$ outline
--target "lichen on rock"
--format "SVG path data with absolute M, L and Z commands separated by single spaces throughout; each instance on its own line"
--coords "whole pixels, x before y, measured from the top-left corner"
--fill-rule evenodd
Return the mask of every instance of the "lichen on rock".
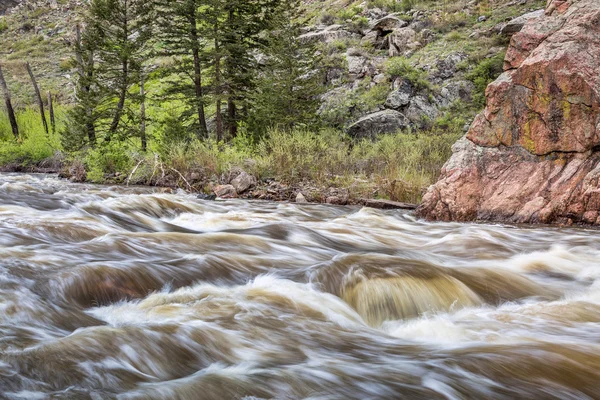
M 475 120 L 467 135 L 454 146 L 454 155 L 443 168 L 441 180 L 429 189 L 418 211 L 419 215 L 434 220 L 454 220 L 465 221 L 480 220 L 522 223 L 600 224 L 600 50 L 600 3 L 595 0 L 550 1 L 545 15 L 529 19 L 522 31 L 513 36 L 506 57 L 504 74 L 487 88 L 487 107 Z

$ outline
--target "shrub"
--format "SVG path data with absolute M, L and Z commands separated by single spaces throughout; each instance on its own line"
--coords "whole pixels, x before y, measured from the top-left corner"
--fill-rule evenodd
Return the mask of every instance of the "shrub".
M 1 33 L 8 30 L 9 27 L 7 22 L 6 19 L 7 18 L 0 18 L 0 33 Z
M 505 53 L 500 53 L 491 58 L 484 59 L 466 75 L 467 79 L 473 82 L 476 88 L 473 98 L 474 103 L 484 107 L 485 103 L 485 91 L 488 85 L 492 82 L 503 72 L 503 68 Z
M 52 134 L 46 135 L 39 115 L 37 111 L 32 109 L 28 109 L 17 113 L 17 119 L 19 127 L 20 136 L 19 141 L 14 140 L 7 115 L 0 112 L 0 164 L 18 164 L 24 166 L 30 166 L 35 165 L 46 159 L 53 157 L 56 152 L 61 150 L 60 139 L 59 134 Z M 56 111 L 59 118 L 62 117 L 63 111 L 58 108 Z
M 428 76 L 427 72 L 413 67 L 407 59 L 403 57 L 394 57 L 387 60 L 385 65 L 386 73 L 393 79 L 397 77 L 401 77 L 406 79 L 412 83 L 415 88 L 420 89 L 431 89 L 431 84 L 427 78 Z

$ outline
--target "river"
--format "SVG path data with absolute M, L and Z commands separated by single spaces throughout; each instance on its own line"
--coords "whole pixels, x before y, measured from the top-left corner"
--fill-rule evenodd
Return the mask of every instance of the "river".
M 592 229 L 511 226 L 423 222 L 408 213 L 361 208 L 237 201 L 202 201 L 187 193 L 171 193 L 155 188 L 112 187 L 72 184 L 50 175 L 0 175 L 0 398 L 15 399 L 467 399 L 600 399 L 600 232 Z

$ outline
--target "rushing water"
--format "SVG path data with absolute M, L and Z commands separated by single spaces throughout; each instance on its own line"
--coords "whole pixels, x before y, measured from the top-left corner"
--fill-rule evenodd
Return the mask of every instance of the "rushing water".
M 0 175 L 0 399 L 239 399 L 244 398 L 309 399 L 577 399 L 600 398 L 600 232 L 592 230 L 426 223 L 402 212 L 343 207 L 234 201 L 206 202 L 184 193 L 168 194 L 156 189 L 73 185 L 50 176 Z

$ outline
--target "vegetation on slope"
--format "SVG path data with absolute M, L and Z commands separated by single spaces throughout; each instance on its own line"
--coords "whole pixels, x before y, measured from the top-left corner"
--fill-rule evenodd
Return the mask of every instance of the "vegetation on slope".
M 359 1 L 304 1 L 295 14 L 286 16 L 288 25 L 284 31 L 274 25 L 261 29 L 275 40 L 262 42 L 253 50 L 267 56 L 249 68 L 254 71 L 251 94 L 235 97 L 243 116 L 236 121 L 236 130 L 218 137 L 215 131 L 216 99 L 223 99 L 221 105 L 226 107 L 227 92 L 215 93 L 214 76 L 214 45 L 205 45 L 203 73 L 207 90 L 205 109 L 210 136 L 197 135 L 198 126 L 190 116 L 190 108 L 180 84 L 193 67 L 176 55 L 165 52 L 164 40 L 152 44 L 153 53 L 147 60 L 147 77 L 144 96 L 147 143 L 145 151 L 139 132 L 139 75 L 127 85 L 130 116 L 116 140 L 104 141 L 101 132 L 97 145 L 87 142 L 74 121 L 73 105 L 77 91 L 77 62 L 73 55 L 76 42 L 74 26 L 82 22 L 84 13 L 68 0 L 58 1 L 58 8 L 24 6 L 0 19 L 0 40 L 8 45 L 0 48 L 0 62 L 5 70 L 23 134 L 19 141 L 14 141 L 6 118 L 0 110 L 0 163 L 23 167 L 54 165 L 48 161 L 61 162 L 67 175 L 95 182 L 112 182 L 167 185 L 208 192 L 216 184 L 229 182 L 229 171 L 241 168 L 265 182 L 278 181 L 295 190 L 303 189 L 317 193 L 336 187 L 348 192 L 351 198 L 378 197 L 417 202 L 423 190 L 435 180 L 443 163 L 449 156 L 452 143 L 462 135 L 464 126 L 483 105 L 485 86 L 500 73 L 507 38 L 489 33 L 500 22 L 542 5 L 540 1 L 514 3 L 487 1 L 466 2 L 369 0 L 364 8 Z M 382 106 L 392 89 L 393 79 L 400 77 L 435 96 L 441 88 L 434 75 L 436 62 L 458 51 L 467 55 L 458 67 L 460 76 L 473 82 L 475 87 L 471 100 L 451 104 L 435 119 L 426 121 L 416 129 L 372 140 L 353 140 L 344 133 L 345 127 L 362 115 Z M 291 35 L 276 35 L 281 31 L 300 35 L 303 25 L 340 23 L 347 29 L 367 29 L 369 12 L 377 7 L 409 21 L 419 17 L 433 33 L 434 39 L 411 53 L 389 58 L 387 53 L 351 38 L 318 44 L 308 54 L 304 45 L 289 54 Z M 50 90 L 58 100 L 59 133 L 44 135 L 38 114 L 32 110 L 33 91 L 22 66 L 23 61 L 31 62 L 43 91 Z M 381 59 L 385 80 L 376 83 L 368 76 L 352 82 L 346 72 L 334 82 L 322 77 L 337 67 L 346 70 L 347 54 L 360 54 L 369 59 Z M 332 89 L 341 93 L 340 100 L 322 105 L 317 115 L 318 94 Z M 311 77 L 287 106 L 283 88 L 295 88 L 294 81 Z M 107 127 L 114 118 L 102 116 L 118 102 L 107 96 L 99 109 L 99 119 L 106 118 Z M 296 101 L 305 101 L 301 119 L 295 111 Z M 294 62 L 304 62 L 303 69 L 286 73 Z M 313 200 L 325 200 L 315 193 Z

